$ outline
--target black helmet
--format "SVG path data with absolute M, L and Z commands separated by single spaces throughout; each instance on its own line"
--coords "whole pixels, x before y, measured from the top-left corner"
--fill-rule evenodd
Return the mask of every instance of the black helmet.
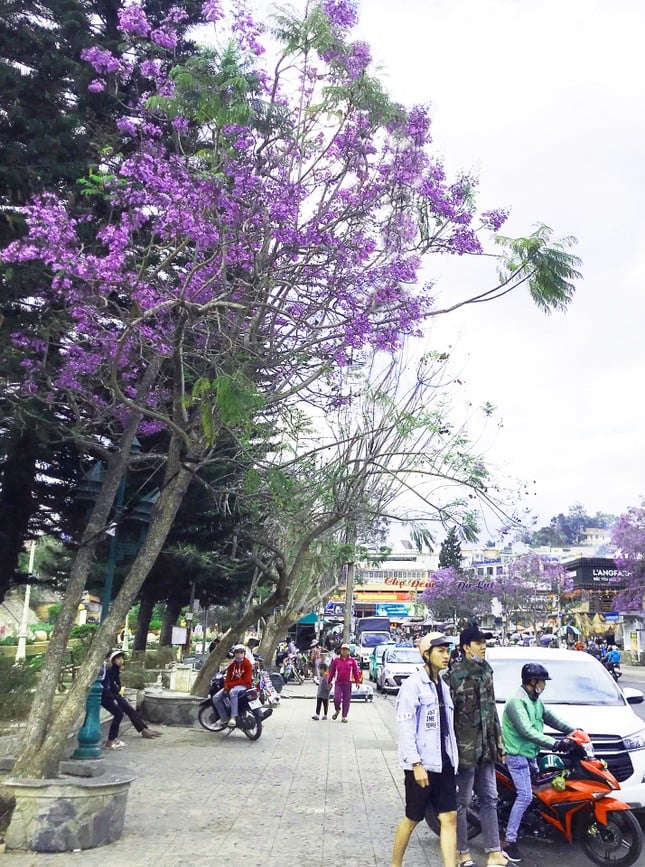
M 521 673 L 522 683 L 527 683 L 534 679 L 537 680 L 549 680 L 551 679 L 547 670 L 544 666 L 538 663 L 527 663 L 522 668 Z

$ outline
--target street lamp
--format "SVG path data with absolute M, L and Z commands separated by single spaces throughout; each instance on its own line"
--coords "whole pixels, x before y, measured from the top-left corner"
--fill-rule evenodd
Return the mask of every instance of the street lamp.
M 100 623 L 104 621 L 108 614 L 111 602 L 114 575 L 118 559 L 126 554 L 136 554 L 144 539 L 151 520 L 152 511 L 159 496 L 158 490 L 141 498 L 130 515 L 125 518 L 123 512 L 126 478 L 124 473 L 120 480 L 114 504 L 114 518 L 106 532 L 109 538 L 107 564 L 103 592 L 101 598 L 101 610 Z M 99 674 L 90 689 L 86 702 L 86 713 L 84 723 L 78 733 L 78 746 L 72 757 L 76 759 L 93 759 L 102 757 L 99 743 L 101 735 L 100 724 L 100 712 L 103 684 Z M 102 462 L 97 462 L 91 469 L 78 487 L 76 498 L 91 504 L 99 493 L 105 473 L 105 467 Z M 138 537 L 133 541 L 118 541 L 118 535 L 121 524 L 126 520 L 132 522 L 138 529 Z M 130 451 L 136 453 L 142 451 L 139 441 L 135 438 Z

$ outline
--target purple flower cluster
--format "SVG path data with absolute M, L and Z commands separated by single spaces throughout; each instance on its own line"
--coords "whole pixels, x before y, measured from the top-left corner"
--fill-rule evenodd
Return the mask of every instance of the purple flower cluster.
M 205 122 L 193 141 L 167 132 L 186 134 L 191 128 L 187 118 L 163 113 L 163 100 L 156 100 L 154 113 L 147 108 L 149 96 L 165 97 L 173 94 L 172 53 L 186 32 L 185 12 L 175 7 L 154 31 L 141 7 L 129 6 L 122 9 L 119 22 L 129 41 L 123 58 L 94 47 L 83 54 L 101 76 L 127 77 L 136 67 L 150 89 L 115 122 L 118 131 L 132 140 L 126 154 L 113 154 L 102 167 L 109 217 L 94 215 L 90 199 L 87 214 L 69 212 L 67 203 L 52 196 L 39 197 L 27 208 L 28 235 L 0 254 L 6 262 L 43 261 L 52 273 L 51 284 L 34 291 L 34 303 L 64 311 L 70 325 L 61 339 L 59 368 L 51 394 L 74 390 L 76 397 L 121 419 L 126 404 L 104 400 L 117 380 L 124 396 L 135 395 L 140 376 L 154 356 L 165 359 L 178 350 L 174 341 L 182 334 L 181 358 L 195 371 L 215 369 L 225 346 L 227 361 L 257 340 L 258 379 L 298 379 L 300 368 L 329 368 L 371 348 L 394 352 L 434 309 L 431 284 L 418 285 L 424 253 L 475 253 L 481 250 L 473 226 L 472 178 L 448 182 L 442 165 L 428 153 L 430 118 L 426 107 L 403 111 L 387 125 L 347 96 L 320 114 L 317 107 L 331 74 L 346 95 L 371 61 L 367 44 L 337 42 L 332 73 L 322 57 L 314 59 L 295 94 L 259 65 L 261 28 L 240 4 L 230 22 L 243 62 L 257 74 L 256 102 L 274 109 L 277 120 L 267 133 L 259 122 L 237 123 Z M 26 389 L 35 384 L 39 360 L 47 349 L 37 331 L 12 337 L 25 356 Z M 356 22 L 356 4 L 347 0 L 329 0 L 322 5 L 334 28 L 349 28 Z M 164 379 L 149 389 L 148 405 L 170 412 L 175 395 Z M 203 13 L 210 22 L 224 19 L 221 3 L 209 0 Z M 504 212 L 488 211 L 480 217 L 486 227 L 500 226 Z M 191 328 L 177 329 L 187 315 Z
M 332 25 L 344 29 L 350 29 L 354 27 L 358 20 L 358 5 L 356 0 L 323 0 L 322 4 L 322 8 Z

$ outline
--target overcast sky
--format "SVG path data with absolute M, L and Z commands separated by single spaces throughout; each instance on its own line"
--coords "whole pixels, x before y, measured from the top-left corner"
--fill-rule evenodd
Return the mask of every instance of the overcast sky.
M 449 171 L 472 170 L 480 177 L 479 203 L 485 208 L 510 207 L 512 213 L 503 233 L 515 236 L 528 234 L 535 222 L 545 222 L 559 235 L 576 235 L 584 276 L 568 313 L 544 317 L 521 289 L 516 296 L 449 315 L 428 335 L 432 346 L 454 345 L 454 359 L 463 372 L 468 395 L 474 402 L 492 401 L 505 423 L 488 448 L 487 459 L 507 474 L 535 483 L 530 504 L 540 524 L 579 501 L 592 514 L 599 510 L 619 514 L 645 494 L 643 444 L 645 417 L 643 331 L 645 327 L 645 204 L 645 114 L 643 110 L 645 5 L 641 0 L 362 0 L 358 36 L 369 42 L 392 96 L 407 104 L 430 103 L 434 142 Z M 496 275 L 472 260 L 433 258 L 430 266 L 440 300 L 453 300 L 490 285 Z

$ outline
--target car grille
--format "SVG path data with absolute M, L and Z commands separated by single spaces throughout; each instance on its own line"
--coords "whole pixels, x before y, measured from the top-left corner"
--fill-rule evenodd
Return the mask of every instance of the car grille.
M 397 686 L 400 686 L 403 680 L 408 679 L 406 678 L 410 675 L 394 675 L 394 680 Z
M 600 734 L 590 734 L 590 736 L 594 749 L 597 758 L 604 759 L 607 763 L 609 770 L 619 782 L 623 782 L 631 776 L 634 771 L 630 755 L 624 745 L 622 738 L 616 735 Z

